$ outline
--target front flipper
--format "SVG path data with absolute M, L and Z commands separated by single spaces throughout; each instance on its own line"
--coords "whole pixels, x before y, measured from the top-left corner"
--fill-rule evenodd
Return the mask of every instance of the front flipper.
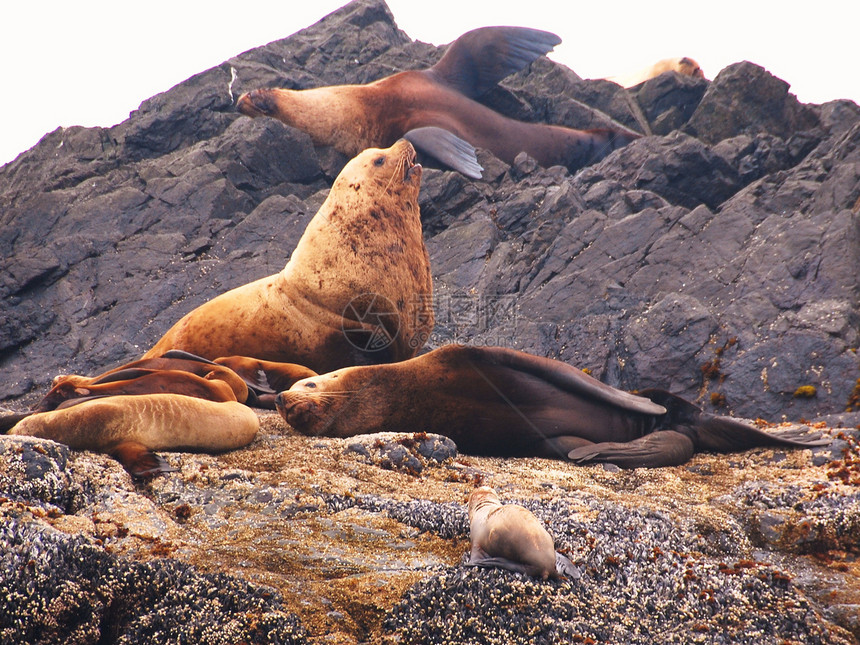
M 428 72 L 460 93 L 475 99 L 485 93 L 506 77 L 520 70 L 561 43 L 561 38 L 553 33 L 530 28 L 497 26 L 480 28 L 467 32 L 451 43 L 443 56 Z
M 109 454 L 120 462 L 126 470 L 136 480 L 144 480 L 168 472 L 173 472 L 177 470 L 169 465 L 163 458 L 142 444 L 132 441 L 127 441 L 119 444 L 112 449 Z
M 580 568 L 573 564 L 573 562 L 563 554 L 556 552 L 556 570 L 558 575 L 575 579 L 581 578 L 582 572 Z
M 683 464 L 691 458 L 695 451 L 693 441 L 686 435 L 675 431 L 665 430 L 651 433 L 629 442 L 603 442 L 575 449 L 568 454 L 568 458 L 578 463 L 595 462 L 607 462 L 626 468 L 673 466 Z
M 472 145 L 448 131 L 434 126 L 426 126 L 408 131 L 402 136 L 414 145 L 416 149 L 438 160 L 449 167 L 460 172 L 464 175 L 473 179 L 481 179 L 483 167 L 479 164 L 475 153 L 475 149 Z
M 499 557 L 486 557 L 478 559 L 472 559 L 465 563 L 464 566 L 486 568 L 500 568 L 527 575 L 535 576 L 535 567 L 530 566 Z

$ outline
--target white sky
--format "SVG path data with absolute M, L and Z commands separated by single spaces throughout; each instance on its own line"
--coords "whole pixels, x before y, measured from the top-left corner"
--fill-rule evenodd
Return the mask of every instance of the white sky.
M 151 0 L 133 3 L 98 0 L 38 0 L 5 3 L 0 21 L 0 56 L 5 97 L 0 103 L 0 164 L 7 163 L 60 125 L 110 126 L 122 121 L 146 99 L 241 52 L 287 36 L 311 24 L 345 3 L 341 0 L 220 1 Z M 821 0 L 814 2 L 757 0 L 702 2 L 695 0 L 628 0 L 614 1 L 542 0 L 477 2 L 473 0 L 387 0 L 400 28 L 414 39 L 439 45 L 449 42 L 462 33 L 478 26 L 507 24 L 541 28 L 557 33 L 564 41 L 550 56 L 588 79 L 634 71 L 668 56 L 690 56 L 699 62 L 709 79 L 728 64 L 746 59 L 758 64 L 790 83 L 800 101 L 819 103 L 846 97 L 860 103 L 860 44 L 857 32 L 860 4 L 857 0 Z

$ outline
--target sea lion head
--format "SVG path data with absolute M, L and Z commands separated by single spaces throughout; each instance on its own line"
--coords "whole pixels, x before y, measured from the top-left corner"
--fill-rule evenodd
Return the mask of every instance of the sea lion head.
M 699 64 L 694 60 L 688 57 L 683 57 L 677 61 L 676 71 L 681 74 L 699 78 L 704 78 L 704 74 Z
M 331 192 L 352 191 L 358 194 L 365 193 L 376 194 L 380 189 L 386 193 L 400 196 L 407 201 L 416 203 L 422 176 L 422 165 L 415 163 L 416 152 L 411 143 L 405 139 L 400 139 L 387 149 L 375 148 L 367 148 L 347 163 L 335 181 Z
M 373 377 L 374 366 L 344 368 L 330 373 L 303 379 L 297 382 L 288 390 L 280 393 L 275 399 L 275 406 L 280 415 L 289 425 L 302 434 L 310 436 L 346 437 L 362 433 L 383 430 L 386 405 Z
M 500 505 L 501 503 L 499 498 L 495 491 L 490 487 L 484 485 L 473 490 L 470 495 L 468 503 L 468 516 L 471 521 L 478 508 L 487 505 Z
M 269 116 L 275 116 L 278 112 L 278 104 L 273 90 L 267 89 L 256 89 L 240 95 L 236 106 L 238 111 L 243 114 L 250 117 Z

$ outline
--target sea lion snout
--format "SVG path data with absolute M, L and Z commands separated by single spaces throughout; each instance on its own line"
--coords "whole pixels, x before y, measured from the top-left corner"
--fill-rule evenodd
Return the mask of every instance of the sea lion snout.
M 270 116 L 277 111 L 277 106 L 270 92 L 264 89 L 256 89 L 240 96 L 237 102 L 237 110 L 244 115 L 254 117 L 263 115 Z
M 312 428 L 320 417 L 320 405 L 308 397 L 295 392 L 285 391 L 277 395 L 275 399 L 275 406 L 279 414 L 289 425 L 302 434 L 314 434 Z

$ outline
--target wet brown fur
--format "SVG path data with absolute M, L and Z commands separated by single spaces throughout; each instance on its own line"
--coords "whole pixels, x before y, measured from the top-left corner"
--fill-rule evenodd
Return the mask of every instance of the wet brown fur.
M 433 321 L 429 298 L 432 290 L 428 252 L 424 245 L 417 199 L 422 171 L 414 162 L 415 151 L 407 141 L 401 140 L 387 149 L 366 149 L 346 165 L 334 183 L 326 201 L 309 224 L 283 271 L 224 293 L 183 316 L 143 357 L 155 357 L 171 349 L 180 349 L 208 358 L 236 355 L 271 361 L 301 364 L 319 373 L 350 365 L 402 360 L 413 357 L 429 335 Z M 343 333 L 372 333 L 376 328 L 375 321 L 359 320 L 346 307 L 362 294 L 378 294 L 380 303 L 392 303 L 399 325 L 390 344 L 380 351 L 362 351 Z

